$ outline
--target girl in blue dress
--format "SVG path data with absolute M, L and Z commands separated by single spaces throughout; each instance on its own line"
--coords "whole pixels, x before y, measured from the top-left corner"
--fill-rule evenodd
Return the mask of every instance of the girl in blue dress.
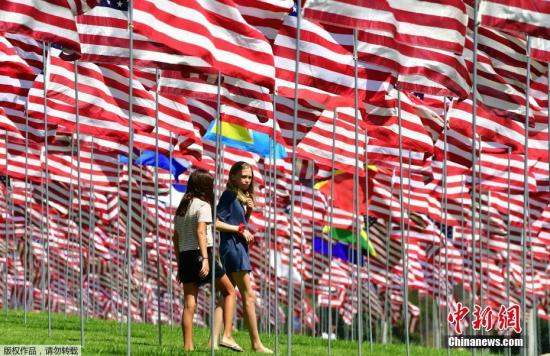
M 221 196 L 217 206 L 217 218 L 216 227 L 220 234 L 220 260 L 233 285 L 238 287 L 243 299 L 244 318 L 249 332 L 252 348 L 254 352 L 269 353 L 274 353 L 262 344 L 258 332 L 255 305 L 256 300 L 255 293 L 251 285 L 249 273 L 251 269 L 249 250 L 249 245 L 254 239 L 248 228 L 248 220 L 255 206 L 254 179 L 252 167 L 248 163 L 240 161 L 234 164 L 230 170 L 226 189 Z M 216 313 L 215 336 L 220 334 L 222 315 L 220 310 Z

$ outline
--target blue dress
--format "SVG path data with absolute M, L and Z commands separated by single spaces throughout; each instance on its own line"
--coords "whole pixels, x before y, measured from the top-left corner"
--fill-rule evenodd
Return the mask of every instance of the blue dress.
M 242 236 L 237 233 L 227 232 L 220 232 L 220 260 L 226 272 L 228 273 L 244 271 L 251 271 L 251 266 L 247 242 Z M 245 210 L 234 192 L 226 190 L 221 196 L 217 208 L 217 216 L 220 221 L 233 225 L 238 225 L 247 223 Z

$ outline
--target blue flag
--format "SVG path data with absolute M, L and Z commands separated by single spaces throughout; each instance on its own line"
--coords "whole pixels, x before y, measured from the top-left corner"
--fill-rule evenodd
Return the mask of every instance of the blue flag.
M 333 240 L 332 249 L 332 258 L 338 258 L 349 263 L 355 264 L 357 259 L 357 250 L 349 247 L 349 245 L 339 242 Z M 319 237 L 315 237 L 313 243 L 314 247 L 314 251 L 321 254 L 325 256 L 329 256 L 329 241 Z M 363 256 L 361 253 L 361 258 L 360 262 L 363 263 Z
M 176 180 L 179 180 L 179 176 L 187 170 L 187 167 L 181 163 L 175 158 L 170 159 L 164 155 L 159 153 L 158 156 L 158 167 L 166 170 L 172 173 L 172 174 Z M 139 165 L 155 166 L 155 152 L 147 150 L 141 153 L 140 158 L 139 156 L 132 164 Z M 124 164 L 128 164 L 128 160 L 127 156 L 119 155 L 119 161 Z

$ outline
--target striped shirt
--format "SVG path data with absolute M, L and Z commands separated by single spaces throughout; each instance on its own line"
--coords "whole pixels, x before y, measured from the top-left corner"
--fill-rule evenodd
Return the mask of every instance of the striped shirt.
M 191 202 L 185 216 L 176 216 L 175 221 L 175 229 L 178 235 L 179 252 L 199 249 L 198 241 L 197 228 L 199 222 L 207 223 L 206 227 L 207 247 L 213 246 L 212 231 L 212 213 L 210 204 L 198 198 L 194 198 Z

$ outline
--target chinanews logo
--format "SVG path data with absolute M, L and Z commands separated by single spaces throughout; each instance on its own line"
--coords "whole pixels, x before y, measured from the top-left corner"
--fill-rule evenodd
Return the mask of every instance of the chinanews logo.
M 447 319 L 452 331 L 455 335 L 447 337 L 448 347 L 474 348 L 497 347 L 523 347 L 523 337 L 499 336 L 504 334 L 511 335 L 513 331 L 516 335 L 521 334 L 520 305 L 513 304 L 509 307 L 501 305 L 497 313 L 489 305 L 484 308 L 475 304 L 471 318 L 467 318 L 470 313 L 470 309 L 459 302 L 449 314 Z M 462 335 L 464 330 L 469 326 L 468 321 L 471 320 L 471 326 L 473 330 L 478 331 L 482 330 L 490 334 L 491 330 L 499 335 L 484 335 L 480 336 Z

